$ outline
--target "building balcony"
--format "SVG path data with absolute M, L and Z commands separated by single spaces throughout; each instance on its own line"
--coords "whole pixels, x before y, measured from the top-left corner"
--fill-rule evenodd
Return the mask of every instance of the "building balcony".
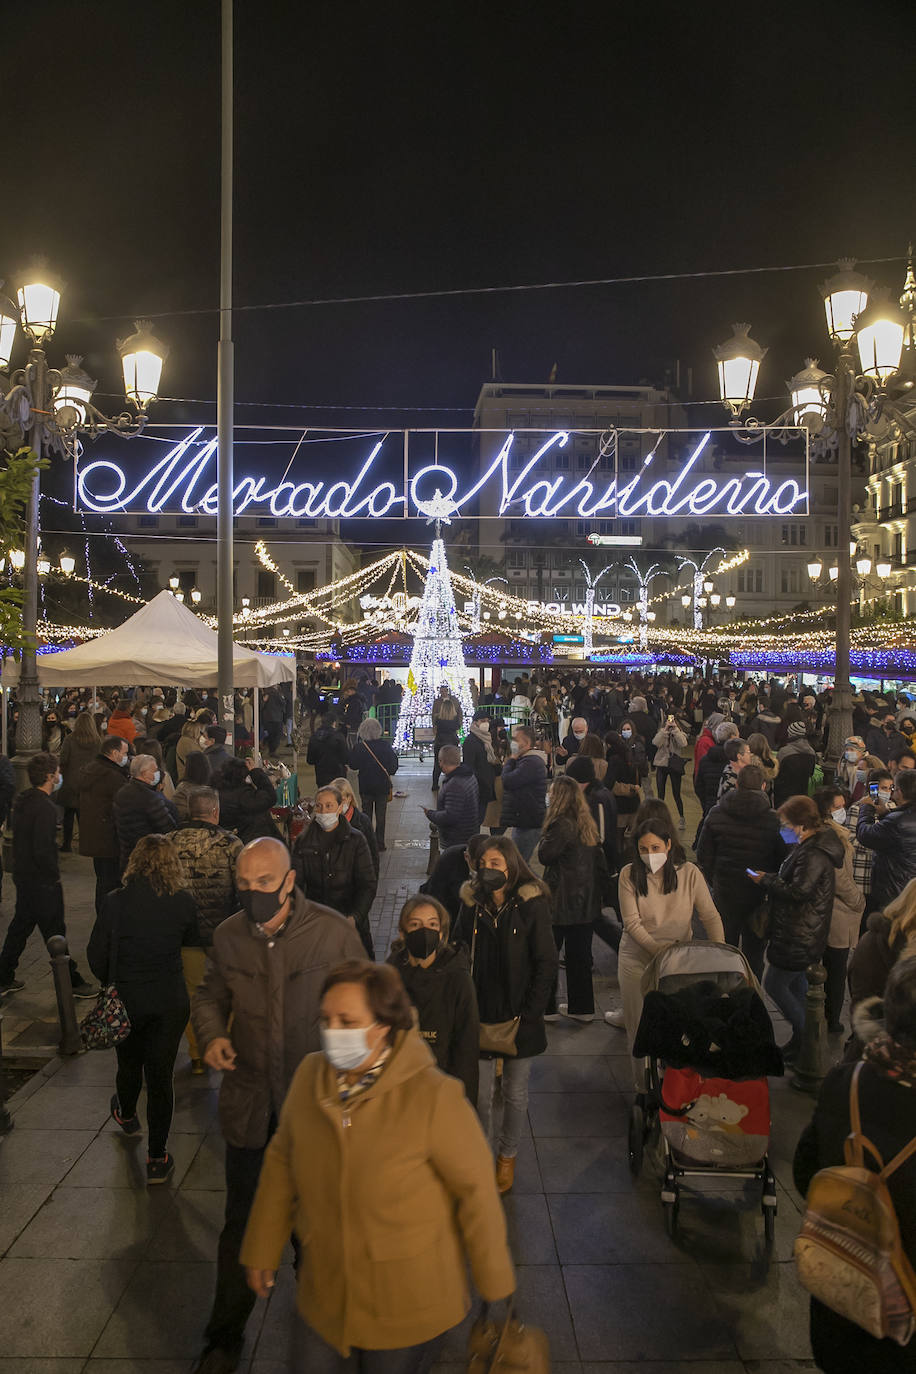
M 916 497 L 910 497 L 906 502 L 899 501 L 878 508 L 875 513 L 875 517 L 879 523 L 902 518 L 916 511 Z

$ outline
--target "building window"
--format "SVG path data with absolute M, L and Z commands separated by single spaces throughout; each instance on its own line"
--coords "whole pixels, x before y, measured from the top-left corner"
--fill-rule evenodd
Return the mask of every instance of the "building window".
M 511 569 L 523 569 L 527 567 L 527 557 L 525 551 L 521 550 L 510 550 L 508 556 L 508 567 Z
M 637 458 L 635 454 L 627 453 L 622 453 L 619 457 L 619 470 L 622 472 L 635 472 L 637 465 Z
M 805 524 L 782 524 L 782 541 L 783 545 L 794 546 L 807 546 L 807 528 Z
M 304 594 L 313 591 L 316 585 L 316 573 L 315 569 L 299 569 L 297 572 L 297 593 Z
M 184 595 L 186 600 L 189 599 L 191 591 L 197 586 L 197 569 L 184 569 L 178 571 L 179 583 L 179 588 Z
M 299 518 L 296 525 L 300 528 L 314 528 L 318 522 L 314 519 L 308 518 Z
M 176 525 L 180 528 L 197 528 L 198 520 L 196 516 L 183 514 L 178 516 Z
M 745 567 L 738 570 L 737 577 L 737 591 L 742 594 L 754 594 L 763 592 L 763 572 L 762 568 Z
M 826 524 L 824 527 L 824 544 L 825 548 L 838 548 L 838 524 Z
M 568 470 L 570 466 L 570 455 L 568 450 L 561 450 L 557 449 L 554 453 L 554 466 L 556 470 Z
M 276 599 L 276 578 L 275 574 L 266 569 L 261 568 L 257 570 L 257 592 L 256 594 L 259 599 Z
M 159 517 L 155 515 L 141 515 L 137 517 L 137 529 L 158 528 L 159 522 Z
M 799 590 L 799 570 L 796 568 L 783 568 L 781 571 L 781 590 L 783 594 L 798 594 Z
M 584 601 L 586 594 L 586 588 L 585 584 L 575 584 L 573 593 L 574 597 L 577 601 Z
M 278 524 L 278 520 L 276 518 L 268 517 L 262 517 L 257 519 L 256 524 L 258 528 L 276 528 Z

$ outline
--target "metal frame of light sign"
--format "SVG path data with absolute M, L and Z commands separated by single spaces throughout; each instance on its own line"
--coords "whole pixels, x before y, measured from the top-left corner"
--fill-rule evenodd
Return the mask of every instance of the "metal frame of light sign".
M 796 434 L 805 444 L 803 483 L 793 477 L 773 482 L 766 471 L 766 426 L 759 426 L 753 433 L 762 443 L 761 463 L 738 474 L 707 473 L 690 480 L 714 433 L 730 434 L 731 430 L 622 430 L 618 433 L 650 435 L 655 443 L 633 476 L 622 482 L 616 443 L 613 450 L 613 471 L 596 473 L 597 459 L 583 478 L 548 470 L 551 455 L 566 448 L 573 436 L 598 435 L 597 430 L 397 430 L 384 437 L 323 429 L 314 435 L 365 438 L 370 447 L 351 479 L 291 481 L 288 470 L 279 482 L 261 472 L 242 476 L 234 486 L 234 514 L 294 518 L 414 518 L 437 493 L 455 516 L 472 515 L 477 519 L 540 518 L 738 517 L 804 515 L 808 513 L 809 432 L 800 426 Z M 216 441 L 200 426 L 186 434 L 140 476 L 130 476 L 118 463 L 104 458 L 91 461 L 76 472 L 76 503 L 80 508 L 97 513 L 140 511 L 151 514 L 175 512 L 216 516 Z M 440 440 L 457 434 L 503 436 L 494 455 L 483 457 L 477 477 L 470 483 L 438 456 Z M 660 440 L 680 435 L 692 436 L 692 449 L 673 475 L 648 481 Z M 385 442 L 401 439 L 402 476 L 399 483 L 388 479 L 374 482 Z M 412 471 L 411 446 L 421 435 L 434 440 L 436 459 Z M 511 449 L 520 435 L 545 435 L 535 452 L 516 469 Z M 480 515 L 469 507 L 485 497 L 491 512 Z

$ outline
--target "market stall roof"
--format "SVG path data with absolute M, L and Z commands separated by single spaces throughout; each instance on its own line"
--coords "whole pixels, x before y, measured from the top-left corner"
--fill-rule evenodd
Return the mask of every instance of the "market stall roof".
M 116 629 L 72 649 L 38 654 L 38 673 L 40 686 L 53 687 L 154 685 L 184 687 L 215 686 L 217 679 L 217 634 L 165 589 Z M 233 644 L 233 684 L 239 687 L 266 687 L 295 679 L 295 657 L 266 654 L 238 644 Z M 8 657 L 3 664 L 2 685 L 15 686 L 19 679 L 19 663 Z

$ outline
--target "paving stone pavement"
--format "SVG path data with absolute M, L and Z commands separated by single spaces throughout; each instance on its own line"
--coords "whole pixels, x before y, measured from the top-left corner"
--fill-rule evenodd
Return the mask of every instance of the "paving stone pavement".
M 565 1021 L 550 1027 L 548 1052 L 533 1064 L 529 1113 L 514 1189 L 504 1202 L 518 1272 L 520 1313 L 548 1330 L 555 1374 L 783 1374 L 813 1368 L 807 1334 L 807 1303 L 794 1278 L 791 1256 L 801 1203 L 791 1187 L 791 1156 L 812 1101 L 774 1079 L 771 1159 L 779 1183 L 776 1241 L 769 1266 L 764 1254 L 758 1196 L 724 1181 L 683 1200 L 677 1241 L 666 1238 L 656 1175 L 648 1165 L 634 1184 L 626 1160 L 629 1066 L 622 1035 L 599 1021 L 588 1026 Z M 52 1060 L 9 1102 L 16 1126 L 0 1143 L 0 1374 L 185 1374 L 198 1351 L 211 1297 L 223 1201 L 222 1146 L 216 1120 L 217 1077 L 193 1078 L 183 1049 L 176 1068 L 176 1112 L 170 1144 L 177 1165 L 171 1188 L 146 1190 L 144 1141 L 124 1140 L 107 1119 L 115 1066 L 109 1053 Z M 372 925 L 378 958 L 387 953 L 400 905 L 425 875 L 427 826 L 419 807 L 430 803 L 429 765 L 405 762 L 396 782 L 409 796 L 393 799 Z M 34 936 L 21 966 L 27 989 L 3 1003 L 4 1043 L 16 1053 L 54 1041 L 54 1004 L 44 949 Z M 258 1374 L 285 1372 L 293 1292 L 291 1268 L 285 1264 L 269 1303 L 259 1303 L 249 1325 L 242 1369 Z M 71 947 L 81 960 L 93 919 L 91 863 L 74 855 L 62 857 Z M 596 941 L 596 1000 L 600 1012 L 619 1003 L 613 956 Z M 463 1372 L 468 1323 L 449 1335 L 436 1374 Z M 697 814 L 687 779 L 687 836 L 692 836 Z

